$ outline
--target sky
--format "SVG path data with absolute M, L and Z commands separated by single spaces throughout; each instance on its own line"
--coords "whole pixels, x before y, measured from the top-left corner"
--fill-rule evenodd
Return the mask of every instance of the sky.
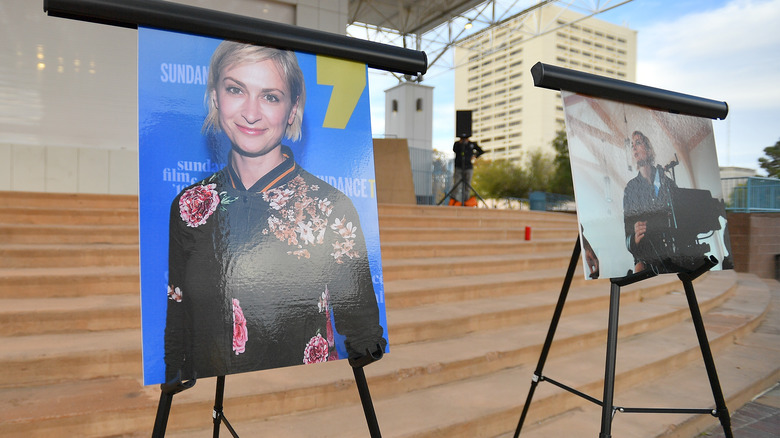
M 758 158 L 764 156 L 764 148 L 780 140 L 780 26 L 780 0 L 634 0 L 595 17 L 637 30 L 637 83 L 728 103 L 729 113 L 725 120 L 714 120 L 713 124 L 720 166 L 732 166 L 756 169 L 760 175 L 766 174 L 759 167 Z M 434 87 L 434 109 L 433 148 L 450 152 L 454 134 L 454 73 L 451 69 L 431 68 L 421 84 Z M 387 73 L 372 70 L 369 74 L 371 98 L 372 128 L 375 138 L 384 135 L 384 90 L 397 85 L 398 81 Z

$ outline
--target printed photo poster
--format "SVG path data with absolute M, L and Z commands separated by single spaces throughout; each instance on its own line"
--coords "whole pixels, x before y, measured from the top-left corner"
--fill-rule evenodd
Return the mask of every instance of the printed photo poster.
M 661 273 L 685 272 L 701 266 L 707 257 L 714 256 L 718 261 L 717 269 L 733 268 L 715 144 L 711 120 L 707 119 L 658 111 L 643 107 L 562 91 L 582 250 L 585 278 L 617 278 L 648 269 Z
M 144 381 L 145 385 L 330 361 L 380 349 L 388 351 L 366 65 L 354 62 L 142 27 L 138 33 L 138 83 L 140 252 Z

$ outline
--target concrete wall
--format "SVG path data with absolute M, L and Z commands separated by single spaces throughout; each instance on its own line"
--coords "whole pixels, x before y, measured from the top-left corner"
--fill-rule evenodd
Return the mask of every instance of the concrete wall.
M 10 19 L 3 21 L 5 38 L 0 38 L 0 113 L 0 191 L 129 194 L 138 194 L 137 59 L 137 32 L 134 30 L 46 16 L 38 0 L 3 0 L 2 12 Z M 346 33 L 348 0 L 173 0 L 180 3 L 341 34 Z
M 415 189 L 413 182 L 408 144 L 406 139 L 374 139 L 373 143 L 377 192 L 377 203 L 405 204 L 416 204 Z
M 763 278 L 776 278 L 775 257 L 780 254 L 780 213 L 728 213 L 728 229 L 730 234 L 731 246 L 736 271 L 753 273 Z

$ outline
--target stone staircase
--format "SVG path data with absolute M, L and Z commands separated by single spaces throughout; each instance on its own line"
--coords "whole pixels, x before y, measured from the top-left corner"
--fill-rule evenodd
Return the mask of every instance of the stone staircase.
M 382 433 L 386 437 L 511 437 L 520 415 L 576 237 L 576 217 L 567 214 L 417 206 L 381 205 L 379 215 L 391 353 L 365 369 Z M 0 367 L 0 437 L 69 436 L 150 436 L 160 392 L 158 386 L 142 387 L 137 241 L 137 198 L 122 196 L 0 193 Z M 624 406 L 709 407 L 713 402 L 682 288 L 675 276 L 665 275 L 622 289 L 615 403 Z M 346 361 L 227 376 L 224 413 L 241 436 L 306 437 L 366 437 L 368 433 L 351 370 Z M 731 412 L 780 378 L 780 285 L 729 271 L 708 273 L 694 283 L 720 377 Z M 600 399 L 603 379 L 609 284 L 606 280 L 586 281 L 577 272 L 544 374 Z M 537 389 L 522 437 L 598 436 L 601 408 L 543 382 Z M 174 397 L 167 436 L 180 437 L 212 436 L 211 416 L 216 379 L 206 379 Z M 652 437 L 692 437 L 718 421 L 710 416 L 617 414 L 613 424 L 613 436 Z M 532 229 L 531 241 L 524 240 L 526 226 Z

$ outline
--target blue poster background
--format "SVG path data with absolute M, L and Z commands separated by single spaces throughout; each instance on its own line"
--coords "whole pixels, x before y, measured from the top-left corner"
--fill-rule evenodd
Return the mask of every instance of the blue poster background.
M 224 167 L 229 149 L 229 143 L 223 134 L 206 136 L 200 133 L 207 111 L 204 101 L 210 56 L 221 40 L 152 29 L 140 28 L 138 34 L 139 217 L 140 237 L 141 297 L 144 385 L 164 382 L 164 334 L 167 300 L 168 228 L 171 202 L 183 188 L 201 180 Z M 356 106 L 344 129 L 322 127 L 326 112 L 335 94 L 333 85 L 318 85 L 317 72 L 318 55 L 297 52 L 297 58 L 305 78 L 307 95 L 303 123 L 303 137 L 299 142 L 282 141 L 293 150 L 296 160 L 303 168 L 334 186 L 349 196 L 358 212 L 366 241 L 369 262 L 380 312 L 380 321 L 387 339 L 387 331 L 376 200 L 373 148 L 371 132 L 367 72 L 364 65 L 365 84 Z M 342 339 L 336 338 L 340 357 L 346 357 Z

